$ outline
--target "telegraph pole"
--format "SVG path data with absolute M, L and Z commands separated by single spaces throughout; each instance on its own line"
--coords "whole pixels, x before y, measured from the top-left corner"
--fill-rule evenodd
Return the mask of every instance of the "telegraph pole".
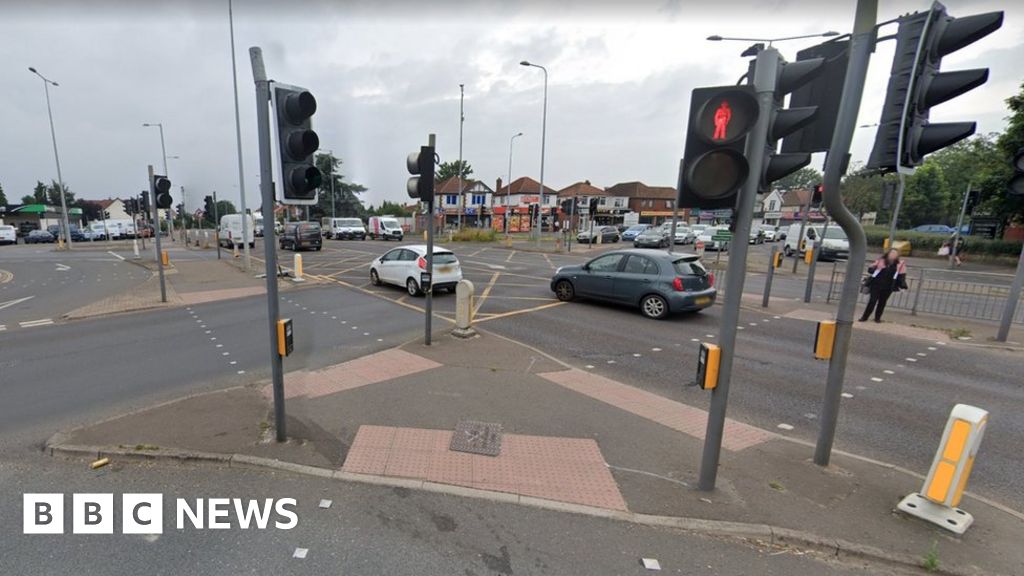
M 459 142 L 459 162 L 457 171 L 459 200 L 458 213 L 458 230 L 461 231 L 463 226 L 463 217 L 465 210 L 465 197 L 463 189 L 462 167 L 463 165 L 463 148 L 464 102 L 464 85 L 460 83 L 460 119 Z
M 849 151 L 863 93 L 870 56 L 876 41 L 877 0 L 858 0 L 849 51 L 850 55 L 834 131 L 825 164 L 823 198 L 828 211 L 848 236 L 850 252 L 836 317 L 835 340 L 829 366 L 824 400 L 820 418 L 821 423 L 813 461 L 822 467 L 829 464 L 837 423 L 863 264 L 866 257 L 866 236 L 857 218 L 844 206 L 840 189 L 844 161 Z

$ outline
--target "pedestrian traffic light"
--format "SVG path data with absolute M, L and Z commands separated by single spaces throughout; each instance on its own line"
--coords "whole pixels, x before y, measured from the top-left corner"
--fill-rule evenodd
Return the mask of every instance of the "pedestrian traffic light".
M 592 218 L 596 214 L 600 199 L 599 197 L 592 197 L 589 201 L 589 213 Z
M 973 134 L 976 128 L 976 122 L 929 123 L 930 109 L 985 83 L 988 78 L 988 68 L 939 72 L 942 58 L 986 36 L 1002 26 L 1003 12 L 991 12 L 957 19 L 947 15 L 943 5 L 936 1 L 928 11 L 899 18 L 896 49 L 889 82 L 875 141 L 867 167 L 884 172 L 900 171 L 909 172 L 922 163 L 925 155 L 951 145 Z
M 110 218 L 110 214 L 109 211 L 103 211 L 103 219 L 108 219 Z
M 1008 185 L 1008 190 L 1011 195 L 1024 196 L 1024 148 L 1020 148 L 1015 154 L 1013 160 L 1013 166 L 1015 173 L 1011 178 Z
M 774 102 L 770 116 L 764 170 L 759 185 L 759 190 L 767 190 L 772 183 L 808 165 L 811 159 L 810 152 L 777 152 L 779 140 L 808 126 L 816 119 L 818 109 L 817 105 L 786 108 L 782 107 L 787 94 L 808 83 L 822 72 L 825 60 L 822 56 L 788 63 L 780 62 L 777 74 Z
M 709 209 L 735 207 L 738 191 L 749 175 L 749 164 L 745 156 L 746 138 L 758 118 L 759 106 L 752 86 L 740 86 L 697 88 L 692 91 L 684 157 L 681 167 L 678 203 L 679 207 Z
M 420 146 L 420 151 L 411 153 L 407 159 L 407 169 L 412 176 L 407 183 L 407 192 L 410 198 L 418 199 L 423 202 L 432 202 L 434 195 L 434 184 L 435 146 Z
M 158 209 L 167 209 L 172 206 L 173 200 L 170 193 L 171 183 L 167 177 L 162 175 L 153 175 L 153 189 L 155 197 L 155 202 Z
M 319 138 L 311 126 L 311 118 L 317 109 L 316 99 L 307 89 L 276 83 L 271 84 L 271 99 L 275 117 L 275 136 L 279 157 L 274 166 L 274 178 L 278 201 L 287 204 L 310 205 L 317 203 L 317 192 L 322 180 L 322 174 L 315 164 L 314 154 L 319 147 Z
M 141 209 L 144 214 L 150 214 L 150 199 L 148 191 L 143 191 L 140 195 L 139 202 Z
M 812 194 L 811 203 L 810 201 L 811 206 L 816 207 L 821 205 L 823 201 L 824 185 L 819 183 L 820 184 L 815 185 Z

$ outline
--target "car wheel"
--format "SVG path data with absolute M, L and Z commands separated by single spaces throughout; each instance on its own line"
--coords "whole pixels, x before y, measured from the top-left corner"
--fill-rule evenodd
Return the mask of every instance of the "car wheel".
M 378 274 L 375 269 L 371 269 L 370 274 L 370 280 L 372 285 L 376 286 L 380 286 L 381 282 Z
M 573 284 L 568 280 L 560 280 L 555 286 L 555 293 L 558 300 L 566 302 L 574 299 L 575 294 Z
M 420 296 L 422 293 L 415 279 L 413 278 L 408 278 L 406 284 L 407 291 L 410 296 Z
M 789 246 L 788 245 L 784 247 L 784 255 L 787 257 L 791 257 L 793 252 Z
M 646 296 L 641 300 L 640 307 L 642 314 L 647 317 L 654 319 L 663 319 L 668 313 L 668 305 L 666 300 L 659 295 L 651 294 Z

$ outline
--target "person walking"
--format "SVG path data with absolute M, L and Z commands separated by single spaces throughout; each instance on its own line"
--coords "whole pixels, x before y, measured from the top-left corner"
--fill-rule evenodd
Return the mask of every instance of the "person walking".
M 868 289 L 869 300 L 864 312 L 859 320 L 864 323 L 874 312 L 874 321 L 879 324 L 887 302 L 892 293 L 907 288 L 906 279 L 906 267 L 899 257 L 899 250 L 891 249 L 874 261 L 868 269 L 869 276 L 865 279 L 865 285 Z

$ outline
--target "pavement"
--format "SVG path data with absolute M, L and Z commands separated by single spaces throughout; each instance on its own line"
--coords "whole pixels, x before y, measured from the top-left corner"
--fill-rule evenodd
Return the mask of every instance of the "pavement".
M 414 341 L 340 362 L 288 370 L 285 379 L 288 443 L 274 443 L 269 388 L 265 380 L 172 401 L 58 434 L 48 443 L 52 453 L 84 457 L 110 456 L 116 464 L 128 459 L 207 459 L 219 466 L 298 464 L 287 469 L 338 480 L 447 493 L 624 521 L 643 526 L 679 522 L 692 529 L 749 536 L 758 533 L 796 547 L 872 562 L 872 566 L 912 568 L 934 549 L 943 571 L 953 574 L 1018 574 L 1024 572 L 1024 556 L 1018 546 L 1024 535 L 1024 515 L 992 501 L 968 494 L 960 506 L 975 516 L 975 524 L 962 538 L 894 511 L 897 500 L 920 489 L 921 476 L 897 466 L 836 451 L 827 469 L 811 464 L 812 447 L 803 440 L 737 421 L 728 422 L 717 490 L 709 493 L 695 490 L 706 415 L 701 409 L 596 372 L 589 367 L 574 367 L 536 349 L 485 331 L 477 339 L 457 340 L 440 334 L 430 348 Z M 499 424 L 502 434 L 497 457 L 453 451 L 449 447 L 458 424 L 469 421 Z M 945 420 L 928 423 L 938 433 Z

